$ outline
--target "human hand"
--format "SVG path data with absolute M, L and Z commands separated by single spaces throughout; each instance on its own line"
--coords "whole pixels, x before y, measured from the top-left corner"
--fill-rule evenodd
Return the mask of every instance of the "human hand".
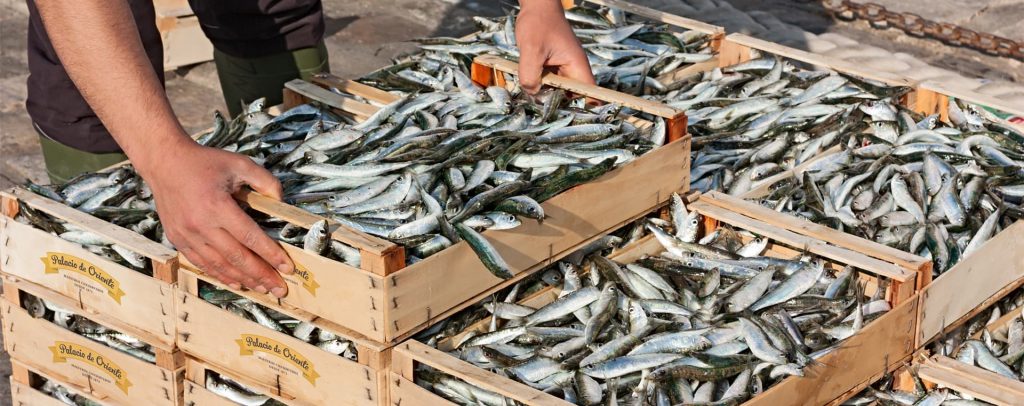
M 157 209 L 167 237 L 181 253 L 201 270 L 237 290 L 243 286 L 261 293 L 271 293 L 278 297 L 287 295 L 287 286 L 277 271 L 288 274 L 293 272 L 294 266 L 284 250 L 261 229 L 240 207 L 231 195 L 246 185 L 267 196 L 280 199 L 282 194 L 280 183 L 274 176 L 245 156 L 217 149 L 205 147 L 186 139 L 162 154 L 163 159 L 147 159 L 145 164 L 136 166 L 153 191 Z
M 545 68 L 553 68 L 557 74 L 588 84 L 596 84 L 587 57 L 564 15 L 560 2 L 556 0 L 520 0 L 521 10 L 516 21 L 516 42 L 519 47 L 519 85 L 529 94 L 536 94 L 541 88 L 541 76 Z

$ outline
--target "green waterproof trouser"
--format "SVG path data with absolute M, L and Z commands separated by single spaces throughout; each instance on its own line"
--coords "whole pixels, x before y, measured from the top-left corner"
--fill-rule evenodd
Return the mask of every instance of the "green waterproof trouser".
M 296 50 L 258 58 L 239 58 L 214 50 L 214 59 L 226 104 L 232 117 L 243 111 L 242 106 L 262 97 L 266 97 L 268 107 L 282 103 L 282 90 L 286 82 L 299 78 L 308 80 L 313 74 L 329 70 L 327 51 L 322 41 L 318 46 Z M 91 153 L 71 148 L 49 138 L 40 132 L 40 142 L 47 171 L 51 182 L 62 183 L 82 173 L 97 171 L 127 159 L 123 153 Z
M 40 134 L 39 139 L 48 176 L 53 184 L 64 183 L 82 173 L 97 171 L 126 160 L 127 156 L 122 153 L 91 153 L 75 149 L 64 145 L 47 137 L 37 129 Z
M 239 58 L 214 50 L 214 61 L 217 67 L 218 75 L 227 107 L 232 118 L 244 110 L 242 106 L 264 96 L 267 101 L 266 106 L 272 106 L 282 103 L 282 91 L 286 82 L 299 78 L 308 81 L 313 74 L 329 71 L 329 63 L 325 45 L 322 41 L 318 46 L 257 58 Z

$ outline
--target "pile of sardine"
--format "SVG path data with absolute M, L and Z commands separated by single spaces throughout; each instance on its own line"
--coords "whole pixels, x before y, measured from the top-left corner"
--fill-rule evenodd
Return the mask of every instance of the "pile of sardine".
M 237 316 L 278 332 L 290 335 L 302 341 L 312 344 L 325 351 L 355 361 L 358 355 L 356 347 L 352 342 L 329 331 L 323 329 L 310 322 L 298 320 L 286 314 L 282 313 L 227 290 L 218 289 L 212 285 L 200 282 L 200 296 L 204 301 L 222 308 Z
M 709 36 L 696 31 L 673 32 L 668 26 L 628 18 L 621 10 L 604 8 L 599 10 L 581 7 L 575 7 L 564 12 L 576 36 L 582 43 L 597 82 L 600 86 L 639 94 L 664 92 L 668 83 L 659 82 L 658 77 L 692 64 L 712 59 Z M 382 89 L 407 93 L 426 91 L 450 91 L 448 83 L 456 70 L 468 75 L 473 57 L 486 54 L 497 55 L 514 61 L 519 58 L 515 35 L 515 14 L 500 18 L 473 17 L 480 31 L 467 38 L 429 38 L 417 40 L 422 51 L 398 59 L 391 65 L 366 75 L 359 81 Z
M 358 124 L 328 123 L 319 109 L 310 105 L 296 107 L 264 124 L 260 133 L 235 141 L 237 145 L 259 144 L 265 153 L 250 151 L 283 181 L 286 201 L 310 212 L 324 216 L 350 228 L 389 239 L 408 248 L 410 262 L 422 259 L 464 239 L 472 246 L 491 272 L 503 278 L 511 275 L 506 265 L 478 231 L 511 229 L 520 225 L 519 215 L 542 222 L 544 214 L 540 203 L 570 188 L 591 181 L 665 142 L 664 127 L 638 128 L 619 117 L 619 106 L 609 105 L 589 110 L 582 107 L 582 99 L 567 100 L 562 90 L 550 91 L 541 105 L 499 87 L 479 88 L 460 72 L 456 72 L 453 93 L 438 92 L 404 96 Z M 288 144 L 287 153 L 272 153 L 283 143 Z
M 105 259 L 125 266 L 148 275 L 152 275 L 151 263 L 145 256 L 110 241 L 102 236 L 32 208 L 24 204 L 20 204 L 18 214 L 14 220 L 35 227 L 70 242 L 78 244 L 92 253 Z M 134 231 L 144 235 L 163 234 L 158 230 L 159 224 L 153 211 L 134 208 L 125 209 L 123 214 L 112 216 L 105 215 L 119 211 L 120 207 L 105 207 L 100 209 L 102 218 L 120 225 L 126 226 Z
M 659 404 L 696 403 L 733 404 L 754 396 L 785 376 L 804 374 L 802 370 L 891 308 L 878 291 L 875 298 L 864 295 L 853 267 L 835 273 L 821 258 L 806 256 L 790 259 L 762 256 L 769 240 L 724 227 L 698 240 L 699 213 L 687 211 L 678 195 L 673 197 L 671 222 L 652 220 L 646 225 L 666 251 L 628 264 L 619 264 L 596 252 L 579 259 L 579 266 L 569 260 L 558 262 L 560 289 L 557 300 L 536 309 L 515 303 L 513 294 L 501 302 L 494 300 L 482 305 L 494 318 L 485 332 L 472 331 L 456 339 L 432 337 L 431 342 L 438 344 L 448 340 L 454 356 L 578 404 L 595 405 L 618 399 Z M 503 404 L 488 394 L 426 370 L 419 383 L 459 404 Z
M 702 74 L 681 81 L 676 88 L 660 98 L 669 105 L 686 111 L 694 149 L 691 188 L 699 191 L 722 190 L 738 196 L 747 192 L 759 181 L 808 161 L 828 149 L 845 142 L 872 125 L 863 111 L 883 108 L 909 89 L 885 86 L 854 78 L 817 71 L 801 70 L 775 57 L 764 57 Z
M 488 229 L 510 229 L 520 225 L 519 215 L 541 221 L 545 218 L 540 203 L 568 189 L 590 181 L 664 143 L 665 127 L 656 125 L 639 128 L 620 117 L 621 106 L 611 105 L 587 109 L 583 99 L 568 100 L 564 91 L 552 90 L 538 105 L 518 91 L 512 93 L 501 87 L 480 88 L 458 70 L 449 80 L 452 91 L 406 95 L 355 125 L 323 108 L 306 103 L 274 117 L 266 113 L 262 99 L 250 104 L 245 112 L 229 122 L 216 113 L 214 130 L 199 139 L 201 144 L 247 155 L 273 172 L 282 181 L 287 202 L 361 232 L 384 237 L 409 248 L 410 263 L 429 256 L 461 240 L 467 240 L 491 272 L 500 277 L 511 276 L 506 263 L 479 232 Z M 296 229 L 269 218 L 267 233 L 283 241 L 297 242 Z M 319 252 L 352 263 L 354 249 L 335 243 L 317 246 Z M 68 185 L 56 187 L 35 186 L 31 189 L 63 202 Z M 96 194 L 124 186 L 103 183 L 114 175 L 94 175 Z M 100 208 L 125 203 L 121 199 L 103 199 L 94 204 Z M 141 189 L 133 185 L 125 190 Z
M 34 318 L 42 318 L 76 334 L 97 342 L 121 352 L 150 363 L 155 363 L 156 359 L 152 347 L 144 341 L 132 336 L 106 327 L 48 301 L 26 293 L 22 292 L 21 306 Z
M 839 153 L 822 158 L 800 177 L 778 185 L 766 200 L 778 209 L 798 214 L 880 243 L 933 259 L 935 274 L 941 273 L 978 248 L 1003 228 L 1024 217 L 1024 134 L 999 123 L 984 110 L 951 102 L 949 114 L 954 126 L 945 126 L 933 116 L 915 122 L 912 114 L 885 103 L 877 103 L 861 108 L 871 116 L 871 132 L 851 133 Z
M 282 405 L 284 404 L 268 396 L 262 394 L 258 391 L 250 387 L 230 378 L 208 370 L 205 376 L 205 385 L 206 389 L 237 404 L 248 406 L 273 406 Z
M 71 406 L 99 406 L 100 404 L 72 391 L 56 382 L 42 377 L 37 377 L 43 381 L 38 389 L 51 397 L 56 399 L 65 404 Z
M 1024 217 L 1024 135 L 983 109 L 956 101 L 949 104 L 950 125 L 940 122 L 937 115 L 925 117 L 901 107 L 895 100 L 908 89 L 826 72 L 800 70 L 774 57 L 764 57 L 704 74 L 663 96 L 668 104 L 687 111 L 694 148 L 691 188 L 698 190 L 719 190 L 742 196 L 770 176 L 812 161 L 801 175 L 773 184 L 763 203 L 895 248 L 934 259 L 936 274 L 949 268 L 1015 219 Z

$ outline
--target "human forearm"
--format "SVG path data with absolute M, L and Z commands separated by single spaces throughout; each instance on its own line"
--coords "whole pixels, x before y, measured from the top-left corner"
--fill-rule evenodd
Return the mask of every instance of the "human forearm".
M 152 164 L 167 160 L 153 155 L 157 153 L 176 150 L 190 141 L 175 117 L 156 73 L 148 60 L 127 2 L 120 0 L 37 0 L 36 3 L 48 35 L 62 63 L 78 89 L 114 138 L 144 176 L 155 169 Z
M 594 79 L 587 58 L 566 19 L 560 1 L 556 0 L 520 0 L 521 10 L 516 21 L 516 38 L 520 53 L 519 74 L 520 84 L 527 92 L 532 94 L 539 91 L 541 83 L 541 76 L 545 67 L 556 69 L 557 73 L 586 83 L 593 83 Z

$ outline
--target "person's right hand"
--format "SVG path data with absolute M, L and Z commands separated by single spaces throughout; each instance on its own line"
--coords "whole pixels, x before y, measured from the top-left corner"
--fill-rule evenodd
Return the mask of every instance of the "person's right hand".
M 283 249 L 262 230 L 240 207 L 231 195 L 246 185 L 267 196 L 280 200 L 282 193 L 280 183 L 272 174 L 243 155 L 202 146 L 186 138 L 177 143 L 170 151 L 163 151 L 161 160 L 146 160 L 146 171 L 139 171 L 152 188 L 158 213 L 167 237 L 184 256 L 203 271 L 236 290 L 243 286 L 261 293 L 269 292 L 280 298 L 287 294 L 287 286 L 277 271 L 288 274 L 293 272 L 293 264 Z

